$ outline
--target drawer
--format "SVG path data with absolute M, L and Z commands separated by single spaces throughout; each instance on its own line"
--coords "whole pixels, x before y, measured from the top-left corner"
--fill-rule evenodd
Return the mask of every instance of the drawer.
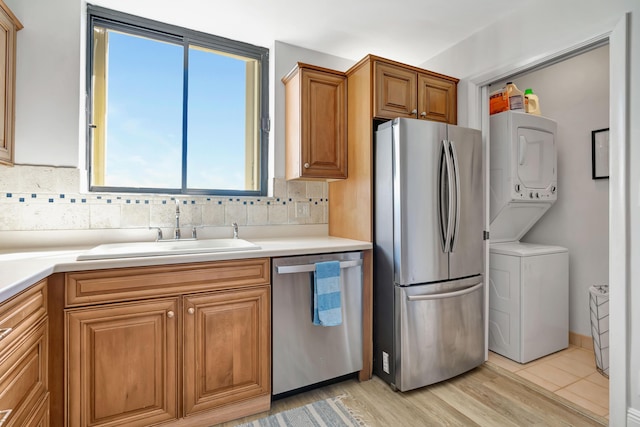
M 187 293 L 270 284 L 269 258 L 260 259 L 238 260 L 148 267 L 98 270 L 65 274 L 65 299 L 67 307 L 99 303 L 123 301 L 144 298 L 170 296 Z
M 46 319 L 0 358 L 0 411 L 1 417 L 5 417 L 2 427 L 19 426 L 25 426 L 28 419 L 32 417 L 37 405 L 46 395 L 48 386 L 47 357 L 47 330 L 48 324 Z
M 40 404 L 37 407 L 35 411 L 25 425 L 27 427 L 49 427 L 50 423 L 49 421 L 50 411 L 49 394 L 47 394 Z
M 47 279 L 41 281 L 9 300 L 0 305 L 0 356 L 20 337 L 31 327 L 38 323 L 47 314 Z

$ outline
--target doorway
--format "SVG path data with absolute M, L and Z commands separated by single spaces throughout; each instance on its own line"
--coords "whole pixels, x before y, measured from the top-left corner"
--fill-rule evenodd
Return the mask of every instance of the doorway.
M 609 40 L 602 40 L 570 53 L 489 83 L 483 89 L 486 94 L 503 87 L 507 81 L 515 83 L 521 91 L 530 88 L 539 97 L 542 115 L 556 121 L 558 125 L 556 140 L 558 151 L 558 200 L 523 238 L 521 242 L 561 246 L 569 249 L 569 315 L 570 349 L 560 354 L 519 367 L 518 373 L 541 386 L 601 416 L 609 414 L 608 379 L 596 372 L 590 321 L 589 288 L 594 285 L 608 284 L 609 276 L 609 179 L 592 179 L 592 131 L 609 128 Z M 573 357 L 574 362 L 565 363 Z

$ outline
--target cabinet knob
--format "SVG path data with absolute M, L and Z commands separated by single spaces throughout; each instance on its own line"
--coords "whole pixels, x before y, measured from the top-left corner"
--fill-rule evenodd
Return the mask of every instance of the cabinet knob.
M 195 309 L 192 307 L 187 310 L 190 315 L 193 315 L 195 313 Z
M 167 317 L 169 318 L 173 318 L 175 314 L 174 313 L 173 311 L 168 311 L 167 313 Z
M 417 109 L 413 109 L 411 112 L 411 114 L 416 114 L 417 116 Z
M 421 112 L 421 117 L 426 117 L 427 113 L 426 115 L 426 112 Z
M 310 164 L 308 163 L 304 163 L 304 168 L 308 169 L 310 166 Z

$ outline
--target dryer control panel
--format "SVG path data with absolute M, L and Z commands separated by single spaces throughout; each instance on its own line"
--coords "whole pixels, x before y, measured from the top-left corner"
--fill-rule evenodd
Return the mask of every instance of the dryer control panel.
M 551 185 L 544 189 L 540 189 L 528 188 L 521 183 L 515 180 L 512 190 L 511 198 L 517 200 L 534 200 L 538 201 L 542 200 L 549 201 L 555 201 L 557 198 L 557 185 Z

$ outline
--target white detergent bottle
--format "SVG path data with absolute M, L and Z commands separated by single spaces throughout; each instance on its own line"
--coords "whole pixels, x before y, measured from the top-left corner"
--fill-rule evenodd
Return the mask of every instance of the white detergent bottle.
M 509 97 L 509 104 L 510 110 L 523 111 L 525 110 L 524 99 L 523 92 L 519 90 L 516 85 L 512 82 L 507 82 L 506 87 L 507 96 Z
M 525 109 L 526 113 L 537 115 L 541 115 L 540 107 L 539 102 L 538 96 L 533 93 L 532 89 L 526 89 L 524 94 L 525 98 Z

